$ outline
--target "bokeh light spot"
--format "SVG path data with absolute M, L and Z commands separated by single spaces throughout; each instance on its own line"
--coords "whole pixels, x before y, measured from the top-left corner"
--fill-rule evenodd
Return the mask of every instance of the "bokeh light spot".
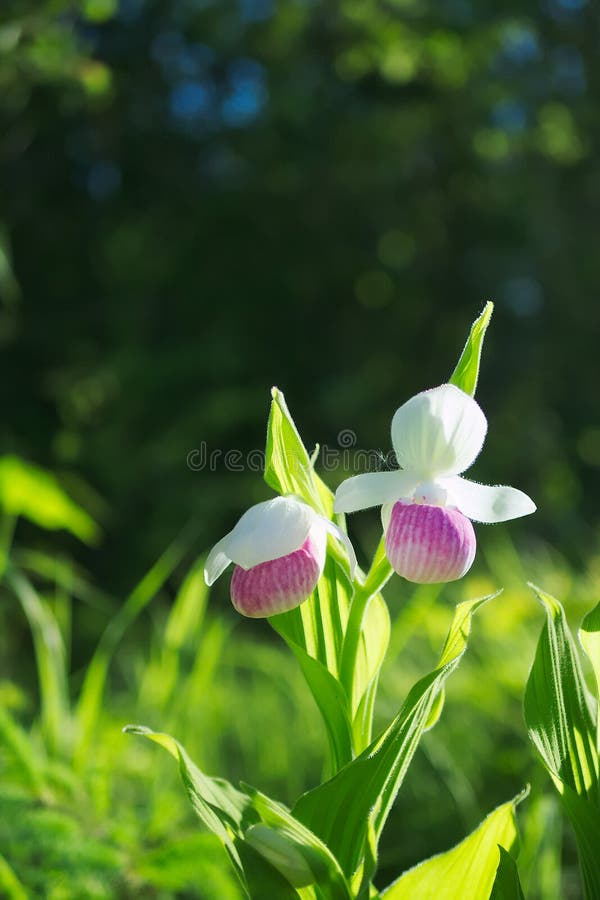
M 384 307 L 389 304 L 393 297 L 394 291 L 394 286 L 391 277 L 386 273 L 380 270 L 374 270 L 362 274 L 357 280 L 355 284 L 355 294 L 359 303 L 363 306 L 370 309 L 378 309 Z

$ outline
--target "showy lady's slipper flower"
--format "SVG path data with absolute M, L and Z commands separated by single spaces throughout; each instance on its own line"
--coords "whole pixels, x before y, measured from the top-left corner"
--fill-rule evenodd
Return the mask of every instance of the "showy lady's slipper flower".
M 210 587 L 232 561 L 235 565 L 231 581 L 231 599 L 236 610 L 245 616 L 257 618 L 278 614 L 297 607 L 307 599 L 315 588 L 324 568 L 328 533 L 337 538 L 346 547 L 352 576 L 356 565 L 355 554 L 347 535 L 332 522 L 295 497 L 283 496 L 257 504 L 246 511 L 232 530 L 214 546 L 207 559 L 204 572 L 206 582 Z
M 401 470 L 359 475 L 344 481 L 336 491 L 335 512 L 349 512 L 381 505 L 387 556 L 394 569 L 409 581 L 420 583 L 446 582 L 461 578 L 469 569 L 475 557 L 476 540 L 471 520 L 486 523 L 500 522 L 532 513 L 537 507 L 525 493 L 510 487 L 481 485 L 462 478 L 460 474 L 470 467 L 482 448 L 487 430 L 486 417 L 474 399 L 454 385 L 445 384 L 414 396 L 396 411 L 391 426 L 392 444 Z

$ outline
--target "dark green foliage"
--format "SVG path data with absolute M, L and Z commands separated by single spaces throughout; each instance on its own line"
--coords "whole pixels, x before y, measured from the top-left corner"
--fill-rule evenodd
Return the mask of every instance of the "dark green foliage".
M 0 318 L 3 444 L 37 462 L 82 475 L 109 507 L 92 503 L 110 525 L 101 556 L 85 559 L 121 589 L 133 560 L 141 569 L 155 559 L 186 517 L 197 514 L 200 546 L 207 545 L 256 494 L 256 472 L 227 472 L 222 456 L 229 448 L 261 449 L 268 387 L 277 382 L 286 392 L 307 437 L 334 445 L 340 429 L 354 428 L 359 448 L 389 450 L 388 417 L 404 398 L 447 374 L 468 323 L 487 297 L 497 300 L 495 328 L 479 392 L 499 425 L 476 474 L 483 480 L 501 477 L 531 493 L 541 510 L 537 526 L 577 556 L 584 531 L 574 506 L 597 518 L 600 441 L 596 427 L 595 348 L 600 312 L 596 299 L 600 264 L 595 248 L 599 72 L 593 4 L 498 5 L 426 2 L 305 4 L 294 0 L 172 4 L 147 0 L 31 0 L 3 3 L 0 13 L 0 156 L 2 241 L 0 291 L 5 301 Z M 214 472 L 189 470 L 185 458 L 204 441 L 218 453 Z

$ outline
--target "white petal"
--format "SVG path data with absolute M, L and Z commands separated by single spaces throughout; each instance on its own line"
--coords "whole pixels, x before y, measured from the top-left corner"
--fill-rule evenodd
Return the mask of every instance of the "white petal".
M 221 542 L 221 552 L 243 568 L 248 569 L 258 564 L 282 557 L 298 549 L 303 544 L 316 517 L 316 513 L 307 505 L 293 497 L 277 497 L 251 507 L 240 519 L 233 529 Z
M 355 552 L 352 544 L 347 534 L 334 523 L 322 516 L 319 517 L 325 530 L 339 541 L 345 548 L 347 553 L 350 565 L 350 575 L 353 580 L 357 562 Z
M 399 463 L 404 469 L 418 473 L 424 479 L 444 475 L 458 475 L 472 464 L 482 448 L 487 428 L 487 422 L 484 414 L 475 400 L 454 385 L 445 384 L 414 396 L 396 411 L 391 425 L 392 443 Z
M 488 486 L 475 483 L 463 478 L 455 476 L 444 479 L 444 483 L 448 491 L 448 503 L 457 507 L 465 516 L 476 521 L 484 523 L 496 523 L 520 517 L 535 512 L 536 506 L 526 494 L 515 488 L 504 486 Z
M 334 507 L 336 513 L 347 513 L 380 505 L 408 496 L 414 491 L 419 479 L 412 473 L 401 471 L 366 473 L 349 478 L 340 485 L 336 491 Z
M 210 586 L 216 581 L 231 562 L 231 560 L 223 551 L 229 536 L 227 536 L 222 539 L 213 547 L 206 560 L 204 570 L 204 576 L 206 584 Z

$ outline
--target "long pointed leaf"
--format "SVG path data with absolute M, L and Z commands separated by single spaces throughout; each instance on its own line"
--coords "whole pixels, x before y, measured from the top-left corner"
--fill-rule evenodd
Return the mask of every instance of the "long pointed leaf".
M 181 745 L 169 735 L 155 732 L 142 726 L 126 726 L 125 732 L 143 736 L 163 746 L 178 762 L 182 779 L 192 805 L 204 824 L 219 837 L 228 853 L 241 882 L 251 897 L 261 900 L 265 896 L 281 898 L 300 897 L 304 900 L 351 900 L 349 889 L 339 865 L 325 844 L 283 806 L 246 784 L 240 791 L 224 780 L 208 777 L 192 762 Z
M 540 637 L 534 661 L 526 688 L 524 706 L 526 720 L 531 738 L 560 791 L 562 783 L 566 784 L 578 794 L 597 800 L 599 767 L 595 744 L 596 720 L 590 696 L 586 686 L 575 644 L 568 628 L 562 606 L 555 598 L 532 586 L 545 609 L 547 618 Z
M 489 598 L 462 603 L 457 607 L 439 666 L 416 684 L 410 692 L 398 715 L 380 737 L 329 781 L 302 796 L 293 809 L 293 814 L 304 823 L 328 845 L 348 878 L 352 878 L 363 862 L 368 848 L 369 827 L 373 828 L 374 840 L 378 839 L 391 806 L 413 756 L 428 719 L 435 698 L 446 678 L 456 666 L 465 650 L 473 612 Z
M 283 393 L 278 388 L 272 387 L 272 401 L 267 429 L 266 457 L 264 478 L 268 485 L 278 492 L 284 494 L 289 493 L 298 495 L 327 517 L 331 517 L 333 510 L 333 495 L 321 479 L 315 473 L 313 463 L 307 452 L 288 409 Z

